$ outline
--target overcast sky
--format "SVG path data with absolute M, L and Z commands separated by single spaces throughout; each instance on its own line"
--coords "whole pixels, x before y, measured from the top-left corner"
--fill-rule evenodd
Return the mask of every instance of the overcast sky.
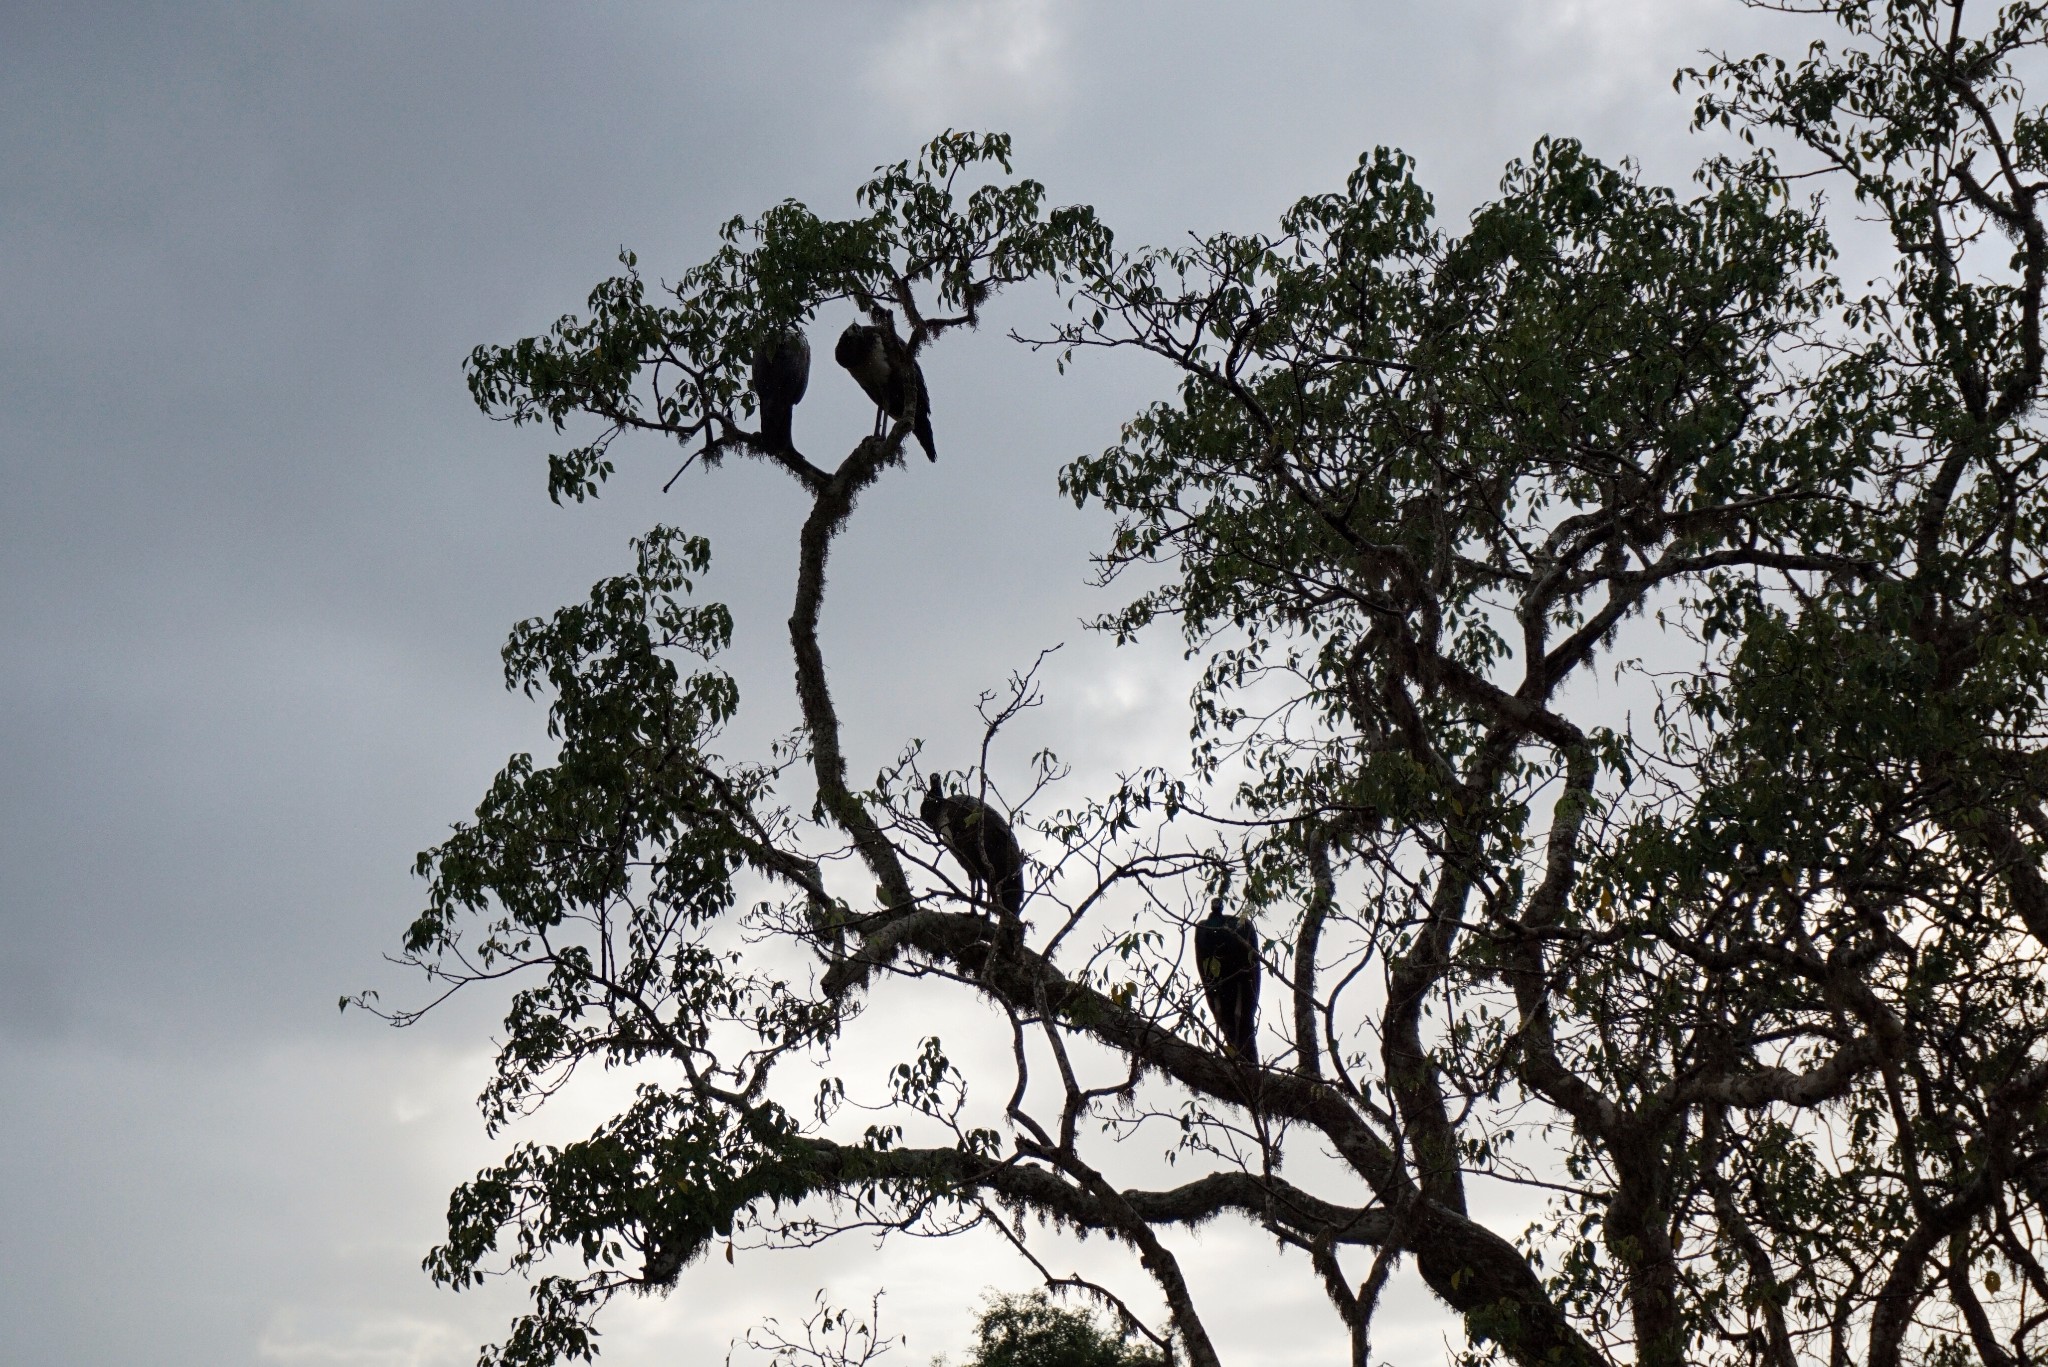
M 1396 0 L 1240 5 L 1032 0 L 802 4 L 0 4 L 0 1000 L 0 1357 L 29 1364 L 456 1366 L 504 1326 L 518 1288 L 448 1296 L 418 1272 L 449 1189 L 492 1156 L 474 1111 L 494 1002 L 397 1034 L 333 1008 L 341 991 L 408 986 L 380 961 L 420 902 L 410 859 L 471 808 L 506 754 L 542 743 L 542 708 L 502 693 L 495 651 L 512 621 L 578 598 L 656 520 L 713 535 L 712 593 L 735 605 L 745 710 L 737 751 L 793 720 L 785 636 L 797 490 L 742 462 L 660 492 L 678 457 L 656 444 L 620 447 L 621 473 L 597 504 L 557 510 L 544 497 L 548 434 L 490 424 L 469 403 L 459 367 L 470 347 L 541 331 L 633 248 L 650 276 L 674 276 L 713 250 L 716 224 L 792 195 L 833 216 L 868 172 L 947 127 L 1006 129 L 1054 202 L 1092 202 L 1127 243 L 1267 225 L 1294 196 L 1336 187 L 1364 149 L 1403 146 L 1455 224 L 1540 134 L 1566 134 L 1679 185 L 1704 152 L 1670 76 L 1705 47 L 1797 49 L 1798 31 L 1725 0 Z M 989 328 L 928 358 L 941 462 L 903 471 L 865 499 L 835 561 L 825 640 L 860 777 L 920 735 L 947 768 L 965 763 L 975 692 L 1063 640 L 1039 731 L 1088 770 L 1183 758 L 1182 674 L 1170 648 L 1115 653 L 1077 625 L 1109 604 L 1085 585 L 1103 522 L 1057 498 L 1055 474 L 1167 381 L 1139 364 L 1085 363 L 1066 379 Z M 713 1361 L 761 1313 L 797 1314 L 822 1283 L 847 1300 L 884 1285 L 911 1363 L 960 1346 L 980 1287 L 1028 1285 L 1026 1270 L 989 1252 L 926 1246 L 694 1269 L 676 1296 L 622 1308 L 603 1359 L 616 1367 Z M 1337 1325 L 1307 1277 L 1246 1275 L 1271 1245 L 1220 1230 L 1185 1243 L 1199 1284 L 1235 1288 L 1215 1330 L 1230 1362 L 1332 1361 Z M 863 408 L 826 365 L 797 418 L 800 439 L 857 434 Z M 1397 1362 L 1438 1356 L 1441 1326 L 1404 1286 L 1381 1339 Z M 1005 318 L 1042 317 L 1035 295 L 1007 303 Z

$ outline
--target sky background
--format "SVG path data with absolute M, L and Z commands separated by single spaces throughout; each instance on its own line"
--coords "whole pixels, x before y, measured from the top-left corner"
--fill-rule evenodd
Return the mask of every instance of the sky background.
M 713 536 L 712 594 L 734 605 L 744 708 L 730 751 L 750 754 L 795 718 L 785 648 L 797 491 L 746 461 L 677 481 L 673 448 L 622 443 L 619 474 L 598 503 L 558 510 L 544 496 L 549 434 L 490 424 L 469 403 L 460 368 L 469 348 L 541 331 L 633 248 L 650 278 L 673 277 L 714 249 L 717 224 L 791 196 L 840 216 L 859 181 L 945 127 L 1006 129 L 1053 203 L 1091 202 L 1127 243 L 1268 225 L 1296 195 L 1336 188 L 1364 149 L 1405 147 L 1455 226 L 1541 134 L 1569 135 L 1679 186 L 1705 152 L 1670 77 L 1705 48 L 1798 50 L 1800 28 L 1725 0 L 1378 0 L 1260 5 L 953 0 L 947 3 L 58 5 L 0 2 L 0 1158 L 0 1355 L 15 1363 L 411 1367 L 469 1364 L 521 1301 L 513 1285 L 451 1297 L 417 1270 L 451 1187 L 494 1156 L 474 1109 L 497 1003 L 478 1000 L 401 1034 L 334 1007 L 341 992 L 411 987 L 382 961 L 421 900 L 410 861 L 472 807 L 507 754 L 542 744 L 543 708 L 501 691 L 496 652 L 510 623 L 568 602 L 628 563 L 627 538 L 662 520 Z M 1058 498 L 1055 472 L 1169 383 L 1163 372 L 1111 357 L 1061 377 L 992 326 L 927 358 L 941 462 L 904 470 L 867 496 L 835 556 L 824 635 L 858 778 L 921 735 L 945 768 L 967 762 L 976 693 L 1061 641 L 1033 727 L 1084 773 L 1183 757 L 1185 673 L 1170 643 L 1118 653 L 1078 625 L 1111 602 L 1086 584 L 1105 521 Z M 761 1314 L 799 1315 L 820 1285 L 847 1301 L 884 1286 L 905 1363 L 960 1349 L 980 1288 L 1029 1286 L 1029 1270 L 988 1247 L 857 1247 L 693 1269 L 675 1296 L 619 1307 L 605 1363 L 712 1362 Z M 1334 1361 L 1338 1329 L 1313 1283 L 1257 1236 L 1220 1227 L 1176 1242 L 1221 1305 L 1212 1328 L 1229 1362 Z M 796 424 L 807 450 L 851 443 L 866 415 L 851 385 L 822 362 Z M 1396 1362 L 1439 1357 L 1445 1328 L 1414 1284 L 1399 1283 L 1379 1337 Z M 1047 317 L 1042 295 L 1007 300 L 1002 323 Z

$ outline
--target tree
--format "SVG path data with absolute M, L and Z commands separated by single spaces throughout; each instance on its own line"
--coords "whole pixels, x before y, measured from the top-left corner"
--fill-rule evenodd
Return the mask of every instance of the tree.
M 975 1320 L 975 1343 L 962 1367 L 1160 1367 L 1165 1360 L 1157 1349 L 1131 1344 L 1132 1331 L 1112 1332 L 1086 1311 L 1056 1304 L 1043 1290 L 1023 1295 L 991 1293 Z M 829 1304 L 820 1292 L 810 1313 L 788 1331 L 772 1318 L 744 1334 L 745 1346 L 757 1355 L 765 1354 L 768 1367 L 868 1367 L 906 1341 L 881 1333 L 881 1294 L 872 1297 L 867 1315 Z M 933 1367 L 945 1367 L 945 1357 L 932 1358 Z
M 1178 1229 L 1229 1217 L 1259 1226 L 1313 1272 L 1365 1363 L 1375 1302 L 1398 1259 L 1464 1319 L 1475 1356 L 1524 1363 L 2038 1361 L 2048 1315 L 2040 1207 L 2048 1188 L 2047 808 L 2048 591 L 2040 425 L 2048 121 L 2015 75 L 2048 31 L 2039 3 L 1983 14 L 1954 0 L 1812 0 L 1840 32 L 1796 61 L 1720 59 L 1697 73 L 1700 118 L 1753 144 L 1708 162 L 1685 199 L 1563 141 L 1542 142 L 1459 234 L 1446 230 L 1399 153 L 1370 153 L 1341 191 L 1302 199 L 1271 232 L 1126 252 L 1086 208 L 1050 209 L 999 138 L 949 134 L 868 182 L 846 221 L 789 202 L 727 227 L 722 249 L 661 294 L 625 267 L 545 335 L 473 354 L 469 383 L 489 414 L 596 433 L 550 462 L 554 498 L 595 496 L 624 434 L 669 436 L 707 467 L 738 456 L 780 467 L 809 502 L 789 631 L 804 730 L 769 756 L 730 762 L 715 747 L 739 697 L 716 661 L 731 619 L 689 595 L 707 543 L 661 527 L 586 602 L 516 627 L 504 654 L 508 685 L 548 697 L 554 760 L 512 759 L 470 820 L 418 862 L 429 891 L 403 952 L 442 989 L 513 991 L 484 1115 L 495 1133 L 589 1065 L 634 1068 L 635 1101 L 575 1144 L 521 1145 L 455 1193 L 430 1273 L 457 1288 L 500 1266 L 533 1278 L 533 1306 L 484 1362 L 531 1365 L 593 1355 L 592 1318 L 618 1292 L 672 1286 L 689 1261 L 736 1238 L 770 1246 L 850 1229 L 993 1230 L 1035 1259 L 1034 1219 L 1128 1246 L 1165 1305 L 1156 1333 L 1198 1367 L 1221 1361 L 1174 1251 Z M 993 292 L 1031 280 L 1056 285 L 1072 311 L 1031 339 L 1069 359 L 1110 347 L 1161 357 L 1180 387 L 1063 475 L 1064 492 L 1117 515 L 1102 578 L 1153 565 L 1163 576 L 1102 618 L 1119 640 L 1175 628 L 1201 665 L 1192 756 L 1077 795 L 1056 758 L 1011 759 L 1002 726 L 1036 696 L 1028 670 L 991 710 L 986 764 L 952 786 L 1002 801 L 1032 859 L 1022 935 L 975 897 L 916 814 L 926 781 L 917 747 L 856 789 L 818 636 L 828 552 L 863 490 L 900 468 L 917 408 L 823 464 L 751 430 L 748 361 L 763 338 L 839 311 L 884 310 L 912 357 L 974 323 Z M 833 1048 L 867 1003 L 965 986 L 1016 1062 L 973 1093 L 939 1037 L 877 1079 Z M 1186 932 L 1218 894 L 1255 916 L 1270 990 L 1257 1063 L 1224 1049 L 1204 1014 Z M 1854 289 L 1836 280 L 1827 209 L 1805 186 L 1839 186 L 1889 234 L 1889 273 Z M 1101 1155 L 1147 1142 L 1180 1158 L 1156 1187 L 1112 1183 Z M 1530 1184 L 1552 1203 L 1526 1230 L 1489 1208 L 1500 1183 Z M 1285 1157 L 1321 1150 L 1356 1184 L 1319 1193 Z
M 965 1367 L 1157 1367 L 1164 1359 L 1155 1351 L 1130 1345 L 1127 1339 L 1107 1331 L 1088 1313 L 1054 1304 L 1043 1291 L 1025 1296 L 993 1296 L 977 1319 L 975 1345 Z

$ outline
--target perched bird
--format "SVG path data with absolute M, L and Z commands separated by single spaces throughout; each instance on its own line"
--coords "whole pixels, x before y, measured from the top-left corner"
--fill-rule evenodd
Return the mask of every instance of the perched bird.
M 752 386 L 760 402 L 763 444 L 772 452 L 793 450 L 792 429 L 793 410 L 807 391 L 811 358 L 809 342 L 800 330 L 786 329 L 768 334 L 755 353 L 752 369 Z
M 1024 887 L 1021 849 L 1007 821 L 987 802 L 966 794 L 946 795 L 939 776 L 933 775 L 919 814 L 968 873 L 971 880 L 989 891 L 1010 919 L 1021 917 Z
M 1248 918 L 1226 915 L 1222 896 L 1214 899 L 1209 916 L 1195 926 L 1194 939 L 1198 971 L 1220 1034 L 1230 1049 L 1249 1061 L 1256 1063 L 1256 1023 L 1261 971 L 1256 935 Z
M 842 333 L 835 350 L 835 360 L 852 375 L 877 408 L 876 432 L 881 430 L 883 420 L 912 422 L 912 431 L 930 461 L 936 460 L 927 393 L 921 369 L 892 328 L 880 324 L 855 322 Z

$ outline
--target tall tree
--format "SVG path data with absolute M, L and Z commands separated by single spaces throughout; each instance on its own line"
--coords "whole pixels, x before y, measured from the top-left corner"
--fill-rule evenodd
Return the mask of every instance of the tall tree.
M 511 986 L 511 1011 L 483 1108 L 494 1132 L 544 1102 L 580 1066 L 632 1065 L 636 1098 L 581 1142 L 522 1145 L 455 1193 L 431 1273 L 459 1287 L 499 1265 L 533 1278 L 533 1307 L 484 1361 L 530 1365 L 592 1355 L 591 1318 L 619 1291 L 673 1285 L 691 1259 L 727 1242 L 809 1242 L 840 1228 L 992 1231 L 1037 1258 L 1029 1216 L 1127 1245 L 1164 1305 L 1153 1333 L 1198 1367 L 1222 1360 L 1175 1252 L 1179 1229 L 1233 1217 L 1302 1255 L 1366 1363 L 1374 1305 L 1399 1259 L 1465 1321 L 1476 1356 L 1534 1363 L 2036 1361 L 2048 1318 L 2040 1207 L 2048 1182 L 2047 586 L 2039 395 L 2048 121 L 2016 75 L 2048 34 L 2040 3 L 1981 14 L 1957 0 L 1813 0 L 1840 33 L 1795 61 L 1722 59 L 1698 73 L 1700 116 L 1754 142 L 1682 198 L 1562 141 L 1543 142 L 1460 233 L 1445 229 L 1399 153 L 1370 153 L 1342 190 L 1301 200 L 1272 231 L 1126 253 L 1086 209 L 1049 210 L 1000 137 L 945 136 L 861 188 L 859 217 L 829 221 L 792 202 L 730 227 L 716 256 L 653 296 L 632 261 L 547 335 L 474 353 L 470 385 L 488 413 L 597 430 L 550 464 L 555 498 L 596 494 L 623 433 L 671 436 L 706 466 L 739 454 L 783 469 L 807 503 L 789 633 L 804 731 L 752 763 L 717 755 L 738 691 L 716 662 L 730 617 L 688 596 L 707 544 L 662 527 L 584 603 L 514 629 L 507 683 L 549 697 L 554 760 L 513 759 L 470 821 L 418 862 L 430 892 L 404 952 L 442 987 Z M 1174 628 L 1201 662 L 1194 753 L 1042 814 L 1058 761 L 1009 762 L 1001 724 L 1033 698 L 1028 675 L 990 719 L 992 766 L 947 786 L 1000 802 L 1032 861 L 1021 936 L 941 860 L 917 750 L 856 789 L 818 635 L 828 552 L 863 490 L 900 468 L 918 406 L 826 463 L 752 430 L 747 370 L 762 341 L 838 307 L 874 312 L 915 361 L 1011 283 L 1052 280 L 1073 308 L 1039 345 L 1145 350 L 1176 368 L 1180 388 L 1063 476 L 1064 491 L 1119 518 L 1101 567 L 1159 566 L 1101 625 L 1123 638 Z M 964 985 L 1013 1064 L 973 1093 L 939 1037 L 874 1078 L 833 1047 L 862 1009 Z M 1256 1057 L 1226 1049 L 1204 1009 L 1188 931 L 1216 895 L 1254 918 L 1270 987 Z M 1845 289 L 1812 185 L 1839 184 L 1891 233 L 1891 273 Z M 1149 1143 L 1179 1160 L 1151 1187 L 1112 1181 L 1103 1155 Z M 1534 1185 L 1552 1204 L 1526 1229 L 1495 1203 L 1503 1182 Z M 1284 1157 L 1333 1153 L 1347 1180 L 1317 1192 Z M 1597 682 L 1620 673 L 1640 706 L 1623 714 Z

